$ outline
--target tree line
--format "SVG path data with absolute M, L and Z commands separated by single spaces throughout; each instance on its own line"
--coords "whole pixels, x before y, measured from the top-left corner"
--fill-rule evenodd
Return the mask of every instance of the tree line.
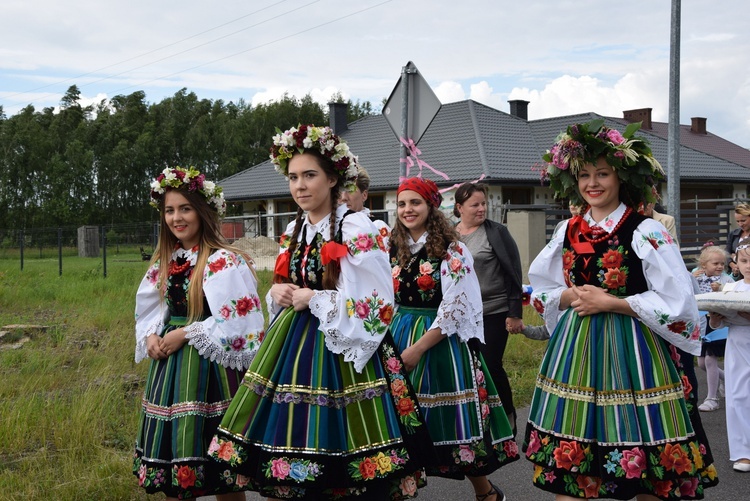
M 59 108 L 44 108 L 39 112 L 31 104 L 11 117 L 6 117 L 0 105 L 0 208 L 0 229 L 8 230 L 75 225 L 128 223 L 155 220 L 157 215 L 148 204 L 149 183 L 165 167 L 194 165 L 210 179 L 219 180 L 267 160 L 275 128 L 284 130 L 299 123 L 328 124 L 328 112 L 308 94 L 300 99 L 287 95 L 276 101 L 252 106 L 239 99 L 238 103 L 198 98 L 195 93 L 183 89 L 158 103 L 147 103 L 144 91 L 114 97 L 95 105 L 81 106 L 79 88 L 73 84 L 62 98 Z M 352 121 L 374 113 L 370 101 L 352 103 L 349 99 L 348 120 Z M 334 95 L 332 101 L 344 102 L 340 95 Z

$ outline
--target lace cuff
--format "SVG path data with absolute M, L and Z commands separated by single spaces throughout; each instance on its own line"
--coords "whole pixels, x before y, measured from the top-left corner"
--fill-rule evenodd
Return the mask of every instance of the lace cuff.
M 356 338 L 354 331 L 348 335 L 344 333 L 337 326 L 340 309 L 338 303 L 339 291 L 327 291 L 323 292 L 317 291 L 310 300 L 309 307 L 311 311 L 320 321 L 320 329 L 324 334 L 327 349 L 333 353 L 344 355 L 344 361 L 353 363 L 355 370 L 360 373 L 378 347 L 382 336 L 376 340 Z M 343 325 L 351 329 L 351 325 Z
M 208 333 L 201 322 L 195 322 L 183 328 L 185 329 L 185 336 L 189 344 L 197 349 L 200 355 L 207 359 L 217 363 L 225 367 L 239 370 L 243 370 L 247 369 L 257 350 L 234 349 L 235 344 L 230 340 L 226 341 L 224 349 L 211 340 Z M 244 339 L 241 335 L 237 339 Z
M 483 321 L 483 313 L 480 301 L 480 308 L 478 308 L 469 301 L 469 297 L 465 291 L 460 291 L 453 297 L 449 299 L 444 297 L 443 301 L 440 306 L 438 313 L 430 329 L 437 327 L 441 329 L 443 335 L 449 336 L 456 333 L 463 342 L 473 338 L 477 338 L 484 342 Z
M 145 331 L 147 334 L 137 339 L 135 349 L 135 362 L 138 363 L 148 357 L 146 340 L 151 335 L 158 335 L 163 329 L 163 320 L 158 320 L 151 324 Z

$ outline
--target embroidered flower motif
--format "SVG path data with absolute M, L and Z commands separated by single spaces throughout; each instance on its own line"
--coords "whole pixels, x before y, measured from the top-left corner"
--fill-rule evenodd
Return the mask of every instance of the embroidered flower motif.
M 688 400 L 693 389 L 693 388 L 687 376 L 683 374 L 681 377 L 682 381 L 684 396 Z
M 355 316 L 362 320 L 366 332 L 373 336 L 384 334 L 390 324 L 393 314 L 393 307 L 391 303 L 386 303 L 378 295 L 377 290 L 373 290 L 372 295 L 363 299 L 347 298 L 346 303 L 347 313 L 349 317 Z
M 622 459 L 620 460 L 620 464 L 626 474 L 626 478 L 631 479 L 641 478 L 642 474 L 645 470 L 647 466 L 647 462 L 645 453 L 640 448 L 636 447 L 635 449 L 624 451 Z
M 604 274 L 604 284 L 608 289 L 615 290 L 626 286 L 626 281 L 627 275 L 625 271 L 621 269 L 608 269 Z
M 434 269 L 432 263 L 429 261 L 422 261 L 419 267 L 419 271 L 421 275 L 429 275 L 433 273 Z
M 429 291 L 435 288 L 435 281 L 431 275 L 422 275 L 416 280 L 417 284 L 421 291 Z
M 659 464 L 668 470 L 672 470 L 678 474 L 687 473 L 691 472 L 693 465 L 685 451 L 679 444 L 668 444 L 665 444 L 665 446 L 659 457 Z
M 533 306 L 537 312 L 538 314 L 543 315 L 545 310 L 545 308 L 543 303 L 538 297 L 533 299 Z
M 532 430 L 529 437 L 529 441 L 527 446 L 526 453 L 527 457 L 532 458 L 533 455 L 540 450 L 542 444 L 538 434 L 537 430 Z
M 226 259 L 223 257 L 220 258 L 208 263 L 208 267 L 211 274 L 217 273 L 219 271 L 223 270 L 226 266 Z
M 280 458 L 272 459 L 264 464 L 264 472 L 267 478 L 274 478 L 278 480 L 284 480 L 289 478 L 299 483 L 306 481 L 311 481 L 321 474 L 322 466 L 319 464 L 310 460 L 282 457 Z
M 394 472 L 403 469 L 403 465 L 410 459 L 405 448 L 399 449 L 392 449 L 388 451 L 381 451 L 374 455 L 350 462 L 348 468 L 350 477 L 356 480 L 371 480 L 377 478 L 385 478 Z
M 563 270 L 569 270 L 574 266 L 576 256 L 574 252 L 566 249 L 563 253 Z
M 598 261 L 599 266 L 603 268 L 612 269 L 614 268 L 619 269 L 622 265 L 623 259 L 623 255 L 620 249 L 610 249 L 604 253 L 604 254 Z
M 185 465 L 186 466 L 175 466 L 174 468 L 175 472 L 174 477 L 175 482 L 183 489 L 194 486 L 196 483 L 197 478 L 196 471 L 189 466 Z
M 401 479 L 399 486 L 402 495 L 412 497 L 414 497 L 417 491 L 417 482 L 413 476 L 408 476 Z
M 554 456 L 557 468 L 559 468 L 573 471 L 577 471 L 577 468 L 585 458 L 585 454 L 583 450 L 576 441 L 560 441 L 560 445 L 554 451 Z
M 673 332 L 679 334 L 683 333 L 686 329 L 687 325 L 685 321 L 674 321 L 676 322 L 669 323 L 667 326 L 668 329 Z
M 583 490 L 585 498 L 594 498 L 599 497 L 599 491 L 602 482 L 600 478 L 591 476 L 577 475 L 576 480 L 577 484 L 580 489 Z

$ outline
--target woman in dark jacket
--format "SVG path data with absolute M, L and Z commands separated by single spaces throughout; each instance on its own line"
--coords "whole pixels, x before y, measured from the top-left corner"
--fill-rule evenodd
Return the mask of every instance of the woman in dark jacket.
M 464 183 L 456 190 L 455 197 L 454 215 L 462 219 L 456 227 L 462 241 L 469 249 L 474 259 L 474 264 L 482 292 L 485 342 L 480 348 L 487 363 L 514 432 L 516 431 L 515 419 L 516 415 L 509 380 L 503 365 L 503 358 L 508 338 L 508 333 L 520 333 L 524 326 L 522 319 L 522 277 L 520 257 L 516 243 L 505 226 L 486 218 L 488 185 L 483 184 Z

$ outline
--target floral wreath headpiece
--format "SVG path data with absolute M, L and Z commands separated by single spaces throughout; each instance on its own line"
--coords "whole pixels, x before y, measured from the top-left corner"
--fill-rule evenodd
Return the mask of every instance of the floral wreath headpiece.
M 212 182 L 205 179 L 205 175 L 201 173 L 193 167 L 184 168 L 178 166 L 173 168 L 167 168 L 162 171 L 157 178 L 153 180 L 151 184 L 150 203 L 154 208 L 159 208 L 159 203 L 163 198 L 168 189 L 178 189 L 186 186 L 187 191 L 198 193 L 204 197 L 209 205 L 211 206 L 218 212 L 219 216 L 223 216 L 226 210 L 226 204 L 223 193 L 223 189 Z
M 296 128 L 291 128 L 283 132 L 277 129 L 277 134 L 273 136 L 273 145 L 270 151 L 270 157 L 276 171 L 288 178 L 288 162 L 295 153 L 302 153 L 306 150 L 313 150 L 318 152 L 326 158 L 330 159 L 336 172 L 344 181 L 345 190 L 353 192 L 356 188 L 356 182 L 359 171 L 357 157 L 352 154 L 346 142 L 339 138 L 330 127 L 317 127 L 313 125 L 300 125 Z
M 554 145 L 542 157 L 547 165 L 542 177 L 548 179 L 557 199 L 567 199 L 575 205 L 585 204 L 577 188 L 577 175 L 586 163 L 595 163 L 599 157 L 605 157 L 608 164 L 612 167 L 622 182 L 621 189 L 626 191 L 631 203 L 636 207 L 641 203 L 655 202 L 654 188 L 664 177 L 663 168 L 654 157 L 647 141 L 633 135 L 641 128 L 641 122 L 629 124 L 623 133 L 605 126 L 603 120 L 599 119 L 582 124 L 571 125 L 557 137 Z

